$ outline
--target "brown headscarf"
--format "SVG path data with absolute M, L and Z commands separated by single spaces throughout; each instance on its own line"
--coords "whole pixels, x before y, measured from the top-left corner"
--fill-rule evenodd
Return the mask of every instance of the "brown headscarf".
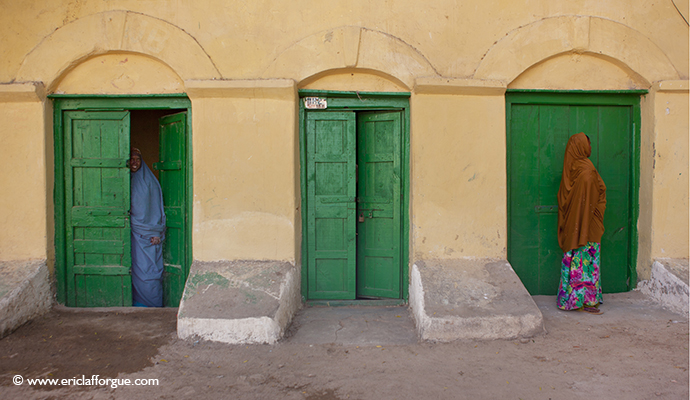
M 589 242 L 600 243 L 604 230 L 603 218 L 606 205 L 606 186 L 589 158 L 591 151 L 591 145 L 585 133 L 579 133 L 570 137 L 566 147 L 561 183 L 558 194 L 558 238 L 560 247 L 564 252 L 584 246 Z

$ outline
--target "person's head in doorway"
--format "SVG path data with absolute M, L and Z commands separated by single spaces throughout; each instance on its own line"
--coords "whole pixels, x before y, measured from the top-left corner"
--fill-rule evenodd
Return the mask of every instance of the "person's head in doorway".
M 142 160 L 141 154 L 140 150 L 136 148 L 132 148 L 130 153 L 130 157 L 128 165 L 132 173 L 136 172 L 141 168 Z

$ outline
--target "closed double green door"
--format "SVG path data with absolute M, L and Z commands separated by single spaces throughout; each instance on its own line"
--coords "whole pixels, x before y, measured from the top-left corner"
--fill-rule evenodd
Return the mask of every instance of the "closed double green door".
M 555 295 L 559 284 L 562 253 L 557 240 L 558 193 L 562 172 L 565 147 L 570 136 L 582 131 L 589 136 L 592 144 L 591 160 L 599 172 L 607 187 L 607 205 L 604 221 L 605 231 L 601 244 L 601 280 L 604 293 L 628 291 L 634 283 L 634 272 L 632 242 L 635 222 L 633 213 L 634 125 L 639 104 L 639 96 L 563 95 L 509 94 L 507 111 L 508 123 L 509 223 L 508 258 L 530 294 Z
M 401 298 L 401 148 L 402 112 L 309 111 L 306 116 L 306 181 L 307 204 L 306 248 L 308 299 Z
M 65 281 L 58 286 L 65 289 L 65 305 L 81 307 L 128 306 L 132 304 L 131 259 L 131 234 L 129 218 L 130 200 L 130 171 L 127 165 L 130 152 L 130 111 L 64 111 L 62 117 L 62 150 L 64 185 L 56 185 L 64 188 L 64 248 L 57 252 L 64 255 L 64 275 L 57 278 Z M 184 286 L 186 273 L 183 267 L 185 258 L 185 192 L 184 145 L 186 138 L 186 112 L 160 118 L 160 161 L 153 167 L 159 170 L 167 220 L 166 240 L 164 244 L 164 301 L 166 306 L 178 306 Z

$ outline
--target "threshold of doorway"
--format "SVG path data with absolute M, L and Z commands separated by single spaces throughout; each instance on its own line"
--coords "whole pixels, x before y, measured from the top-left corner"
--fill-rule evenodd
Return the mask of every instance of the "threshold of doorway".
M 359 306 L 385 307 L 406 305 L 407 301 L 403 299 L 357 299 L 353 300 L 309 300 L 305 302 L 307 307 L 319 306 L 336 307 Z

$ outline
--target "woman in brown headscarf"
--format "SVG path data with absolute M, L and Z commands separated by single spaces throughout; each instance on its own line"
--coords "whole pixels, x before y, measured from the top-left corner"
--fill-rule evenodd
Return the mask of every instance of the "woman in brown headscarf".
M 581 310 L 596 314 L 602 313 L 597 307 L 602 301 L 602 291 L 600 283 L 600 244 L 604 229 L 603 221 L 606 204 L 606 186 L 589 158 L 591 151 L 591 144 L 588 136 L 583 133 L 579 133 L 570 137 L 566 148 L 561 182 L 558 194 L 558 236 L 559 244 L 564 253 L 561 268 L 561 279 L 557 299 L 558 308 L 565 310 Z

